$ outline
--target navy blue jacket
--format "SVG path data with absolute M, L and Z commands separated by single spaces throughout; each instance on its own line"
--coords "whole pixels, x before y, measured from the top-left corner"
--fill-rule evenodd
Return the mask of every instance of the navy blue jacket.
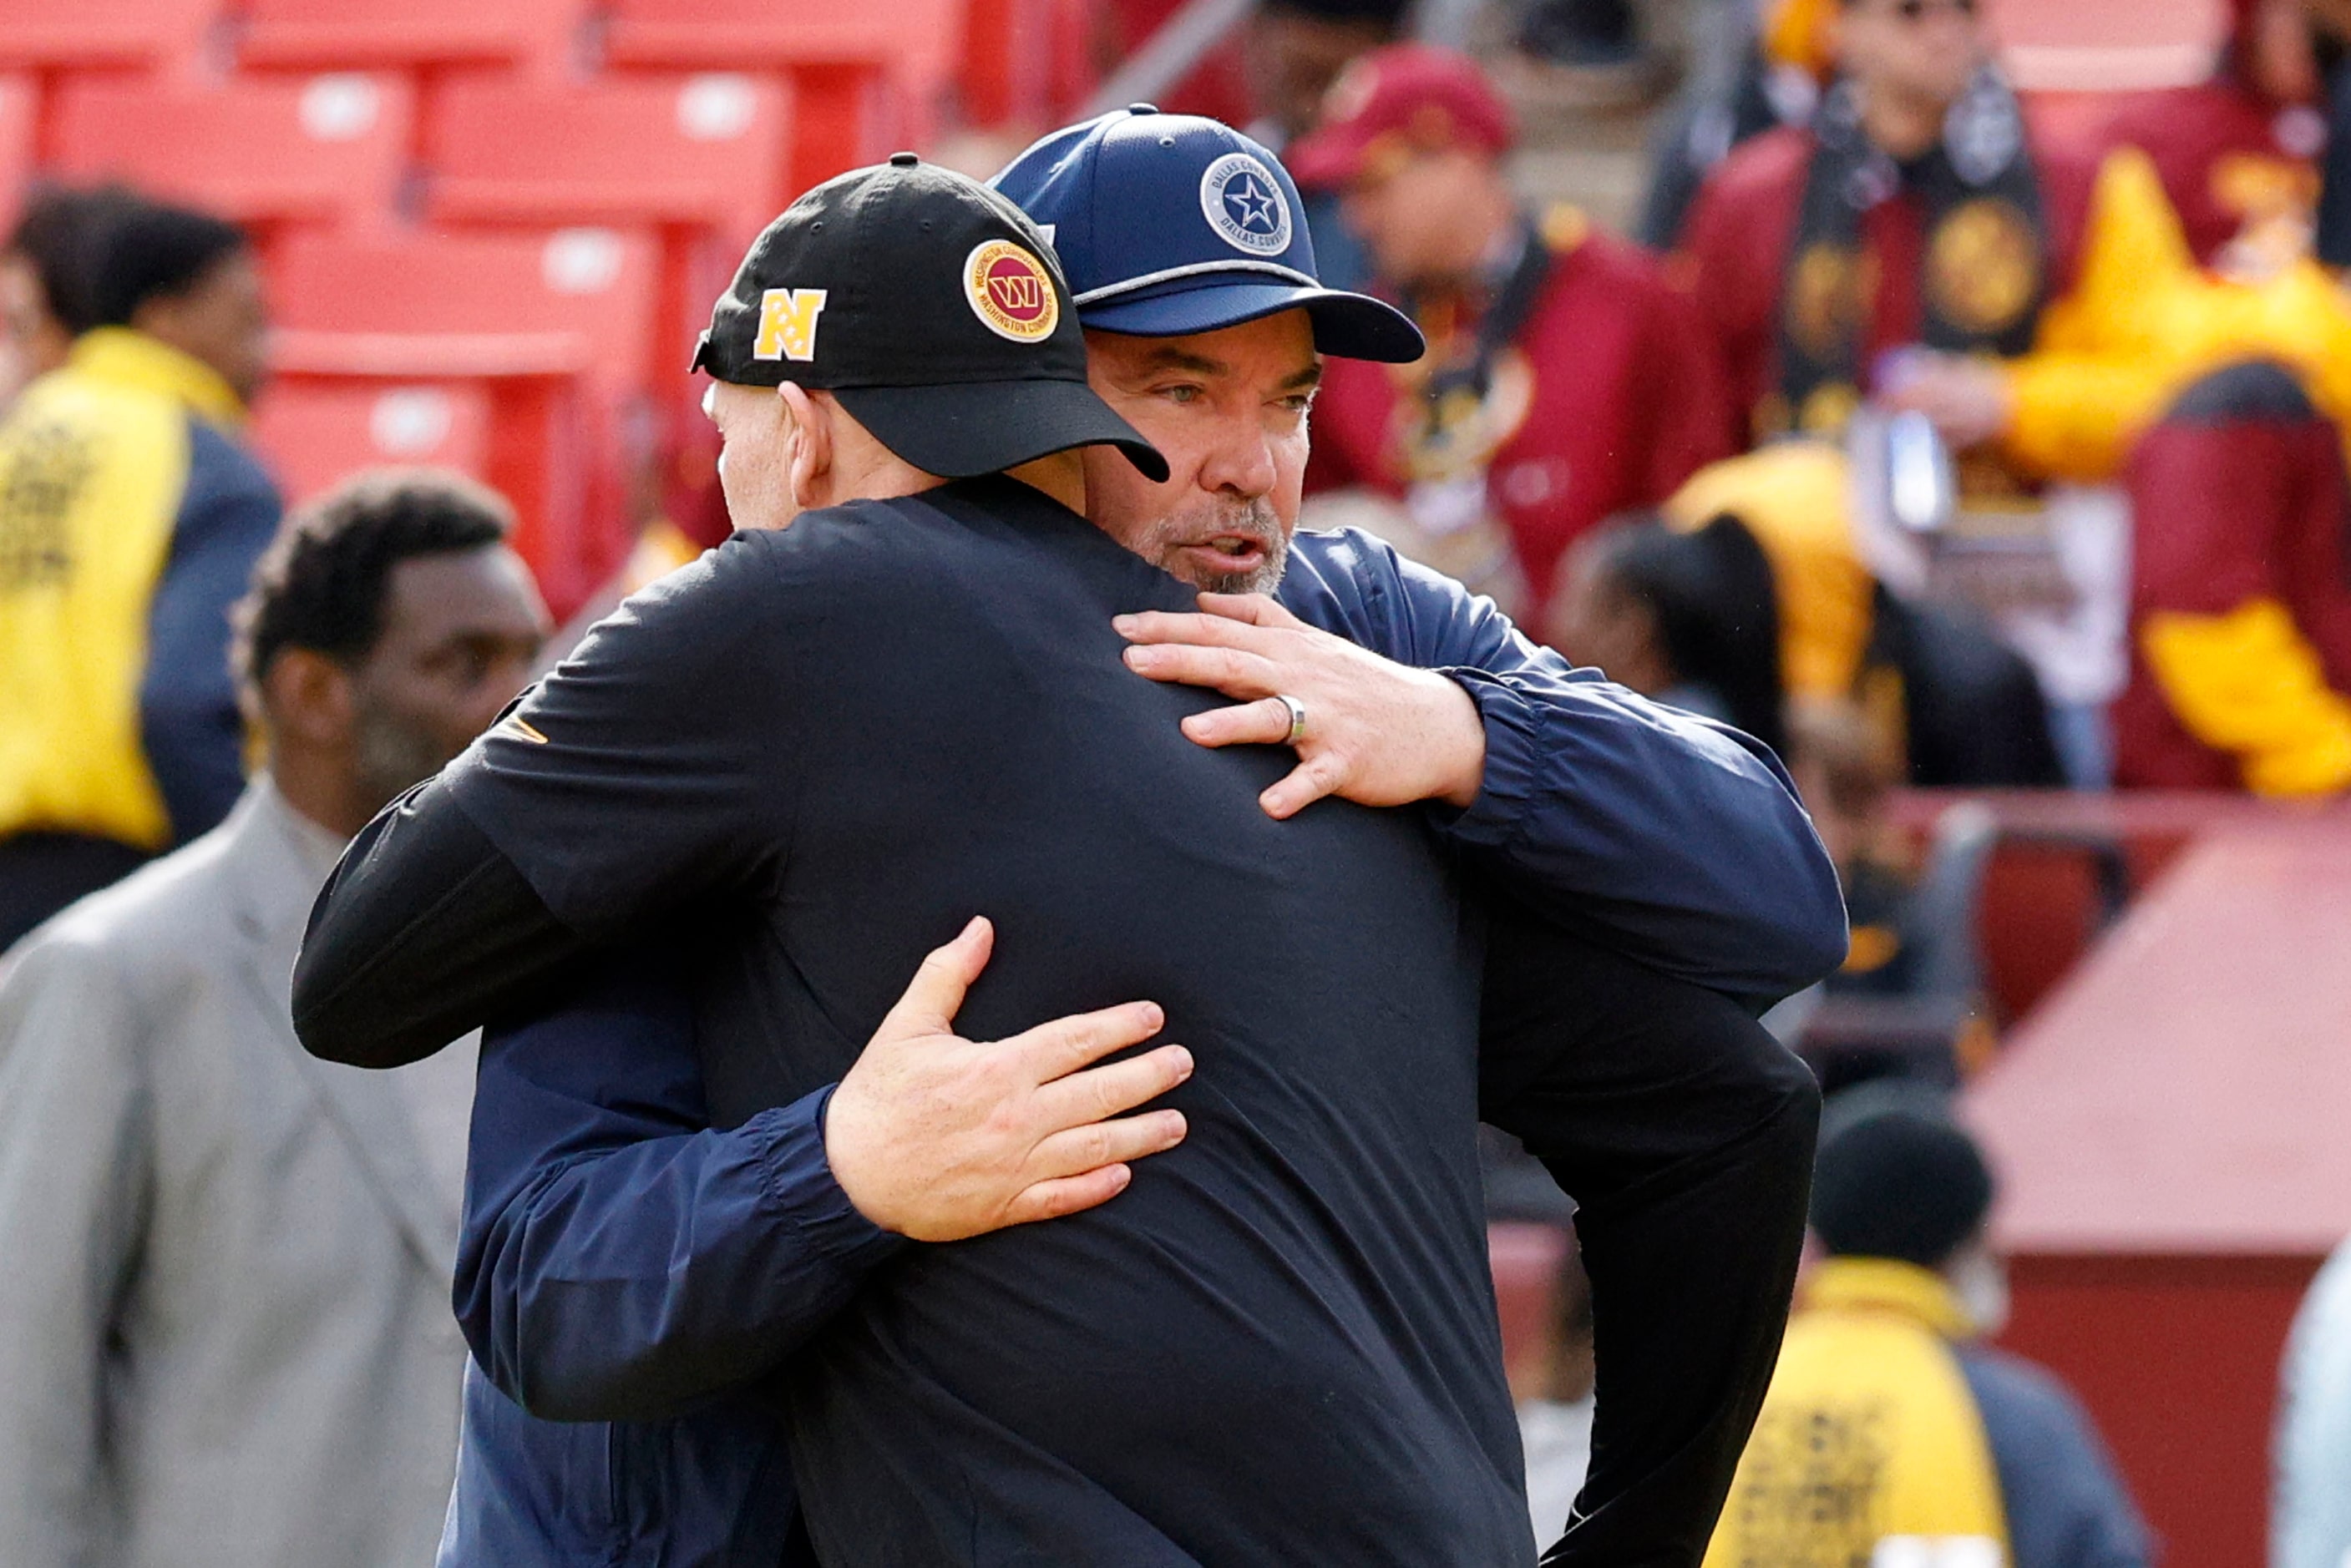
M 174 844 L 189 843 L 222 822 L 245 788 L 245 733 L 230 665 L 231 608 L 248 588 L 254 566 L 277 529 L 282 506 L 274 484 L 249 452 L 201 421 L 192 418 L 190 463 L 165 566 L 150 605 L 149 655 L 140 696 L 143 747 L 172 819 Z
M 1981 1417 L 2001 1487 L 2014 1568 L 2145 1568 L 2155 1559 L 2146 1528 L 2087 1416 L 2071 1394 L 2050 1375 L 2028 1361 L 1973 1343 L 1956 1346 L 1961 1370 Z
M 612 1562 L 681 1563 L 768 1562 L 778 1538 L 775 1455 L 747 1438 L 765 1416 L 722 1395 L 753 1371 L 776 1366 L 852 1296 L 863 1272 L 906 1243 L 863 1220 L 832 1183 L 821 1147 L 825 1090 L 722 1133 L 706 1129 L 689 1008 L 651 955 L 607 971 L 566 1010 L 490 1037 L 485 1046 L 457 1287 L 458 1313 L 484 1372 L 468 1388 L 468 1433 L 444 1563 Z M 1655 706 L 1526 642 L 1492 607 L 1360 535 L 1300 535 L 1280 597 L 1301 618 L 1405 663 L 1446 670 L 1479 701 L 1489 738 L 1484 791 L 1468 811 L 1426 807 L 1432 826 L 1562 923 L 1675 975 L 1762 1002 L 1811 982 L 1843 959 L 1844 918 L 1833 875 L 1775 758 L 1735 732 Z M 717 1498 L 731 1490 L 740 1506 L 649 1510 L 647 1497 Z M 515 1399 L 538 1415 L 583 1423 L 616 1414 L 647 1418 L 634 1424 L 564 1426 L 524 1417 Z M 599 1500 L 596 1477 L 636 1480 Z

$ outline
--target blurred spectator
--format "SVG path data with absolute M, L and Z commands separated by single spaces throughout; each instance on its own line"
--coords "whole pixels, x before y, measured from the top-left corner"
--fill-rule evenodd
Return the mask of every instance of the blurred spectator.
M 1832 991 L 1896 995 L 1909 989 L 1913 956 L 1904 926 L 1915 879 L 1905 841 L 1886 810 L 1900 778 L 1897 762 L 1881 734 L 1852 702 L 1815 702 L 1796 705 L 1790 716 L 1790 772 L 1840 875 L 1852 937 L 1846 963 L 1827 983 Z
M 1517 55 L 1504 63 L 1516 98 L 1531 111 L 1621 111 L 1651 102 L 1667 83 L 1668 63 L 1663 53 L 1651 45 L 1633 0 L 1534 0 L 1517 29 Z
M 1735 46 L 1726 48 L 1714 40 L 1723 64 L 1696 78 L 1672 113 L 1665 117 L 1652 142 L 1652 172 L 1635 236 L 1658 252 L 1677 249 L 1687 213 L 1707 175 L 1736 147 L 1773 128 L 1807 124 L 1832 71 L 1827 23 L 1838 0 L 1760 0 L 1762 16 L 1751 16 L 1748 0 L 1727 0 L 1717 7 L 1718 26 L 1738 30 Z
M 2115 780 L 2127 785 L 2243 788 L 2276 795 L 2329 794 L 2351 786 L 2351 582 L 2341 568 L 2340 539 L 2350 523 L 2340 449 L 2351 407 L 2351 308 L 2332 275 L 2304 252 L 2276 255 L 2266 273 L 2220 277 L 2199 267 L 2147 156 L 2126 149 L 2110 157 L 2099 178 L 2101 218 L 2075 288 L 2034 353 L 1995 369 L 1970 369 L 2014 415 L 2003 441 L 2038 463 L 2088 478 L 2120 471 L 2132 527 L 2127 683 L 2115 713 Z
M 1580 540 L 1562 561 L 1562 587 L 1553 594 L 1544 628 L 1547 639 L 1576 662 L 1593 664 L 1641 694 L 1732 724 L 1784 754 L 1786 746 L 1779 623 L 1771 566 L 1750 531 L 1734 515 L 1719 514 L 1695 530 L 1680 532 L 1652 514 L 1612 525 Z
M 1539 1549 L 1558 1540 L 1588 1474 L 1595 1406 L 1596 1355 L 1592 1284 L 1584 1269 L 1574 1224 L 1577 1207 L 1541 1160 L 1527 1152 L 1519 1140 L 1489 1126 L 1479 1127 L 1479 1145 L 1497 1293 L 1502 1315 L 1505 1370 L 1518 1415 L 1526 1465 L 1531 1521 Z
M 1856 701 L 1909 784 L 1926 786 L 2048 786 L 2063 781 L 2039 683 L 2028 663 L 1964 609 L 1901 598 L 1878 583 L 1862 558 L 1851 518 L 1851 474 L 1841 452 L 1824 441 L 1782 441 L 1701 471 L 1669 499 L 1663 511 L 1684 528 L 1726 513 L 1737 517 L 1763 548 L 1777 588 L 1784 684 L 1791 702 Z
M 2127 785 L 2182 788 L 2245 788 L 2267 795 L 2323 795 L 2351 788 L 2351 574 L 2345 555 L 2351 522 L 2341 427 L 2315 406 L 2296 376 L 2275 363 L 2244 363 L 2194 383 L 2135 450 L 2126 471 L 2137 525 L 2132 600 L 2132 680 L 2115 707 L 2116 781 Z M 2335 334 L 2336 347 L 2351 351 L 2351 330 Z
M 193 838 L 220 822 L 242 789 L 244 735 L 227 662 L 228 612 L 279 519 L 277 493 L 235 435 L 262 375 L 266 318 L 260 277 L 246 237 L 231 224 L 197 213 L 140 202 L 108 213 L 92 242 L 89 329 L 74 340 L 67 363 L 27 387 L 0 423 L 0 949 L 77 897 L 116 879 L 151 854 Z
M 1278 152 L 1315 127 L 1331 85 L 1357 59 L 1396 41 L 1408 0 L 1263 0 L 1249 18 L 1242 44 L 1244 70 L 1256 116 L 1249 132 Z M 1318 260 L 1322 234 L 1316 231 Z
M 1826 1092 L 1883 1077 L 1907 1078 L 1949 1089 L 1991 1058 L 1998 1045 L 1984 992 L 1977 912 L 1985 867 L 1998 838 L 1997 825 L 1980 803 L 1956 804 L 1940 813 L 1923 864 L 1889 807 L 1900 776 L 1899 750 L 1855 703 L 1813 701 L 1792 707 L 1790 772 L 1840 875 L 1851 930 L 1847 960 L 1821 987 L 1824 1007 L 1806 1017 L 1799 1045 Z M 1834 999 L 1855 999 L 1860 1005 L 1837 1006 Z
M 1589 1469 L 1593 1418 L 1596 1365 L 1592 1288 L 1570 1229 L 1539 1351 L 1541 1383 L 1518 1397 L 1517 1410 L 1525 1460 L 1531 1521 L 1539 1546 L 1546 1547 L 1558 1538 L 1562 1521 L 1570 1520 Z
M 2337 1250 L 2315 1279 L 2294 1322 L 2283 1365 L 2272 1533 L 2271 1568 L 2341 1568 L 2351 1562 L 2351 1241 Z
M 2339 0 L 2231 0 L 2231 36 L 2210 79 L 2193 86 L 2141 95 L 2120 109 L 2105 134 L 2109 145 L 2137 147 L 2149 155 L 2199 265 L 2231 264 L 2225 251 L 2240 243 L 2257 254 L 2278 242 L 2262 232 L 2282 226 L 2291 232 L 2284 243 L 2308 247 L 2320 194 L 2320 162 L 2328 140 L 2325 56 L 2339 57 L 2351 9 Z
M 78 188 L 52 186 L 35 189 L 0 255 L 0 332 L 5 332 L 5 348 L 0 348 L 0 408 L 5 408 L 27 382 L 64 364 L 75 338 L 97 324 L 91 293 L 96 269 L 98 242 L 108 222 L 135 205 L 136 199 L 121 187 Z
M 1867 1085 L 1829 1101 L 1816 1165 L 1812 1216 L 1823 1259 L 1802 1283 L 1777 1373 L 1707 1559 L 1708 1563 L 1939 1563 L 2038 1568 L 2129 1568 L 2149 1558 L 2145 1531 L 2085 1411 L 2046 1372 L 1981 1344 L 2006 1315 L 2005 1277 L 1984 1233 L 1994 1182 L 1974 1141 L 1946 1115 L 1938 1097 L 1911 1085 Z
M 1864 399 L 1898 383 L 1940 399 L 1938 423 L 1962 453 L 2000 432 L 2001 410 L 1945 362 L 2019 355 L 2032 346 L 2044 305 L 2071 286 L 2094 171 L 2087 158 L 2033 143 L 2015 98 L 1991 67 L 1991 41 L 1973 0 L 1841 0 L 1826 34 L 1841 73 L 1808 127 L 1771 130 L 1736 150 L 1706 180 L 1683 234 L 1693 287 L 1729 364 L 1734 393 L 1760 438 L 1791 431 L 1837 434 Z M 1973 493 L 2004 487 L 1994 452 L 1965 476 Z
M 1311 489 L 1362 485 L 1400 501 L 1406 531 L 1441 566 L 1482 589 L 1523 582 L 1523 618 L 1536 620 L 1562 553 L 1575 538 L 1615 513 L 1657 504 L 1699 465 L 1731 450 L 1734 425 L 1695 314 L 1650 258 L 1564 205 L 1539 214 L 1522 210 L 1500 166 L 1514 136 L 1508 112 L 1475 65 L 1457 54 L 1405 45 L 1360 60 L 1332 89 L 1323 126 L 1287 159 L 1301 182 L 1338 188 L 1383 285 L 1396 294 L 1430 337 L 1430 353 L 1410 368 L 1332 361 L 1317 404 Z
M 526 567 L 504 545 L 510 517 L 496 497 L 451 475 L 365 475 L 298 515 L 262 563 L 241 617 L 240 673 L 268 751 L 266 767 L 216 832 L 64 914 L 26 942 L 0 990 L 0 1248 L 14 1262 L 0 1277 L 0 1559 L 14 1564 L 109 1563 L 268 1568 L 429 1563 L 452 1485 L 465 1348 L 449 1309 L 473 1074 L 471 1049 L 387 1074 L 317 1063 L 294 1038 L 288 1003 L 292 964 L 314 895 L 350 836 L 397 793 L 435 770 L 489 722 L 522 683 L 545 623 Z
M 1397 40 L 1407 6 L 1404 0 L 1264 0 L 1252 15 L 1243 35 L 1241 58 L 1254 111 L 1249 130 L 1256 139 L 1279 152 L 1315 129 L 1332 85 L 1353 62 Z M 1372 263 L 1360 236 L 1345 219 L 1336 192 L 1309 186 L 1301 192 L 1303 214 L 1315 244 L 1318 275 L 1325 287 L 1363 292 L 1372 286 Z

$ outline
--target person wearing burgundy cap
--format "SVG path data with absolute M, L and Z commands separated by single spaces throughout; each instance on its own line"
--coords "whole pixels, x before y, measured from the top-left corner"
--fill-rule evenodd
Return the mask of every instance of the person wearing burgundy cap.
M 1432 346 L 1423 361 L 1397 367 L 1334 360 L 1317 406 L 1312 490 L 1363 486 L 1401 504 L 1403 534 L 1446 568 L 1534 621 L 1567 545 L 1613 514 L 1659 504 L 1699 466 L 1734 452 L 1736 426 L 1710 350 L 1690 306 L 1653 260 L 1568 206 L 1531 213 L 1520 204 L 1501 165 L 1514 138 L 1510 114 L 1474 63 L 1447 50 L 1407 45 L 1364 57 L 1332 86 L 1322 127 L 1293 148 L 1288 161 L 1301 182 L 1338 189 L 1381 283 L 1414 317 Z

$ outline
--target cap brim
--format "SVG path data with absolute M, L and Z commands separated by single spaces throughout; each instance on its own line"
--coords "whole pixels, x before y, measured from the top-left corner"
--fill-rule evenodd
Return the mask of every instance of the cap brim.
M 1025 379 L 1014 381 L 831 389 L 842 407 L 891 452 L 920 471 L 944 478 L 961 479 L 1001 472 L 1060 452 L 1092 445 L 1116 446 L 1144 476 L 1162 483 L 1171 472 L 1164 456 L 1081 381 Z
M 1427 345 L 1416 326 L 1398 309 L 1365 295 L 1264 280 L 1263 274 L 1228 273 L 1189 277 L 1081 307 L 1081 324 L 1089 329 L 1145 337 L 1171 337 L 1214 331 L 1291 309 L 1305 308 L 1311 321 L 1316 349 L 1328 356 L 1390 363 L 1409 363 L 1421 358 Z

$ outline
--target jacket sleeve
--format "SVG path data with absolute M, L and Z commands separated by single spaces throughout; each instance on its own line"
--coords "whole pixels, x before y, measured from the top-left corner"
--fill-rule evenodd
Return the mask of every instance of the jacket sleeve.
M 370 1068 L 395 1067 L 423 1059 L 500 1012 L 527 1007 L 535 996 L 546 995 L 590 950 L 590 944 L 554 915 L 519 871 L 473 822 L 442 780 L 418 785 L 384 810 L 350 844 L 316 900 L 292 979 L 291 1021 L 306 1050 L 325 1060 Z
M 2043 477 L 2085 483 L 2105 483 L 2120 469 L 2137 437 L 2152 425 L 2184 382 L 2208 365 L 2189 339 L 2170 328 L 2182 325 L 2170 303 L 2180 291 L 2202 287 L 2192 255 L 2151 161 L 2135 148 L 2110 155 L 2096 175 L 2074 286 L 2045 310 L 2032 351 L 2002 365 L 2012 403 L 2011 425 L 2001 445 L 2021 467 Z M 2190 310 L 2189 325 L 2202 320 L 2203 313 Z
M 6 1419 L 0 1422 L 0 1512 L 11 1563 L 72 1563 L 99 1561 L 105 1549 L 104 1387 L 116 1304 L 136 1270 L 150 1171 L 144 1077 L 138 1064 L 143 1020 L 102 950 L 56 928 L 21 951 L 0 992 L 0 1249 L 20 1265 L 0 1272 L 0 1388 L 5 1388 Z
M 851 1299 L 865 1274 L 908 1243 L 863 1219 L 832 1179 L 822 1142 L 829 1088 L 722 1133 L 706 1128 L 688 992 L 674 959 L 642 950 L 601 965 L 601 977 L 559 1010 L 488 1033 L 484 1042 L 455 1294 L 459 1318 L 476 1358 L 493 1384 L 535 1415 L 567 1420 L 664 1419 L 773 1369 Z
M 164 799 L 175 843 L 186 843 L 225 819 L 245 786 L 245 733 L 229 661 L 231 608 L 248 588 L 254 566 L 276 532 L 280 514 L 279 499 L 256 464 L 220 434 L 199 423 L 193 426 L 190 475 L 162 575 L 150 603 L 148 660 L 141 689 L 142 742 L 150 766 Z
M 1534 908 L 1569 929 L 1668 974 L 1749 1001 L 1777 1000 L 1834 971 L 1845 956 L 1846 929 L 1837 878 L 1786 774 L 1768 748 L 1728 727 L 1651 702 L 1528 641 L 1492 604 L 1367 536 L 1353 533 L 1299 536 L 1300 581 L 1284 585 L 1283 600 L 1301 617 L 1395 660 L 1447 673 L 1469 692 L 1485 720 L 1488 751 L 1482 791 L 1467 810 L 1428 806 L 1433 824 Z

